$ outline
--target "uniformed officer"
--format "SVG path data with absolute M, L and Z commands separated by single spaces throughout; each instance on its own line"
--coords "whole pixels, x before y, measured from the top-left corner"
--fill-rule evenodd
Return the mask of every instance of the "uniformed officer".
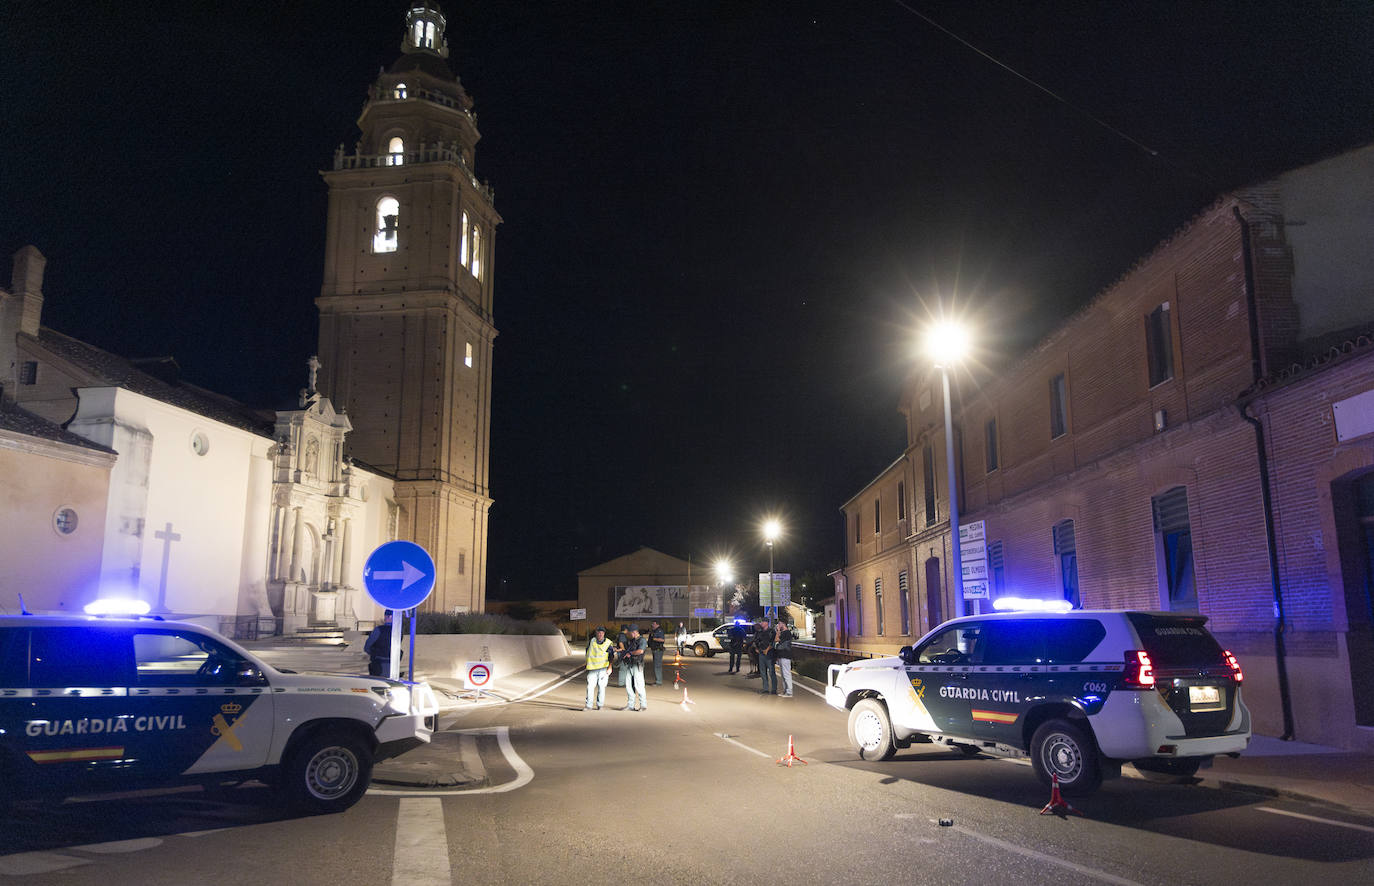
M 655 677 L 654 685 L 661 685 L 663 681 L 662 666 L 666 636 L 658 620 L 651 620 L 651 630 L 648 636 L 648 647 L 652 655 Z
M 605 699 L 605 692 L 609 677 L 613 644 L 605 635 L 605 627 L 598 626 L 588 644 L 586 651 L 586 667 L 587 685 L 585 709 L 602 709 Z

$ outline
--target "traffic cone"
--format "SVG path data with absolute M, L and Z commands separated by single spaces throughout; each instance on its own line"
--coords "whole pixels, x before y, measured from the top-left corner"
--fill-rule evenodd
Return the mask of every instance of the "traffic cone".
M 807 762 L 795 754 L 794 747 L 793 736 L 789 733 L 787 752 L 783 757 L 778 759 L 777 763 L 781 764 L 785 762 L 790 769 L 794 760 L 805 765 L 809 765 Z
M 679 685 L 685 686 L 686 682 L 681 676 L 679 671 L 675 671 L 675 675 L 674 686 L 675 690 Z
M 1062 797 L 1059 786 L 1059 780 L 1056 773 L 1052 773 L 1052 793 L 1049 803 L 1040 811 L 1040 815 L 1054 814 L 1063 817 L 1069 814 L 1083 816 L 1084 814 L 1066 802 Z
M 681 703 L 680 702 L 681 706 L 684 711 L 688 710 L 688 705 L 696 703 L 692 700 L 691 700 L 685 688 L 684 687 L 683 694 L 684 692 L 684 697 Z

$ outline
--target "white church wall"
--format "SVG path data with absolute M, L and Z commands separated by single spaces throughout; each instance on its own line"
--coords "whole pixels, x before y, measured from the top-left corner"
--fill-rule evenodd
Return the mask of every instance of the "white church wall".
M 370 623 L 378 620 L 382 611 L 365 591 L 362 578 L 363 570 L 367 558 L 376 547 L 395 538 L 391 528 L 391 503 L 395 501 L 394 482 L 392 478 L 363 469 L 355 465 L 352 472 L 353 484 L 362 500 L 362 517 L 350 551 L 349 563 L 344 566 L 344 580 L 347 585 L 357 589 L 357 593 L 352 595 L 353 616 L 360 621 Z

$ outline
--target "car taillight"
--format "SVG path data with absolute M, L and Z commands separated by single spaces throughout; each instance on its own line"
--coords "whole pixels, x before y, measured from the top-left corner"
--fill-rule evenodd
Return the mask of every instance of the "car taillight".
M 1243 671 L 1237 659 L 1228 649 L 1223 652 L 1224 661 L 1231 669 L 1233 673 L 1233 678 L 1237 684 L 1243 682 Z
M 1122 689 L 1153 690 L 1155 686 L 1155 678 L 1153 670 L 1153 665 L 1148 653 L 1142 650 L 1135 650 L 1126 652 L 1125 661 L 1125 672 L 1123 678 Z

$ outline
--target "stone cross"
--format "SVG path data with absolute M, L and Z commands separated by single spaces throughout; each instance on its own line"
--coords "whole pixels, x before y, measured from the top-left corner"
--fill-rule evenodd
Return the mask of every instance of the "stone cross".
M 173 531 L 172 523 L 168 522 L 164 530 L 157 530 L 154 534 L 155 538 L 164 540 L 164 549 L 162 557 L 162 567 L 159 585 L 157 612 L 166 612 L 166 606 L 165 602 L 170 555 L 170 546 L 172 542 L 181 540 L 182 535 Z
M 307 361 L 307 365 L 309 369 L 308 393 L 312 395 L 316 392 L 317 372 L 322 365 L 316 355 L 312 355 Z

